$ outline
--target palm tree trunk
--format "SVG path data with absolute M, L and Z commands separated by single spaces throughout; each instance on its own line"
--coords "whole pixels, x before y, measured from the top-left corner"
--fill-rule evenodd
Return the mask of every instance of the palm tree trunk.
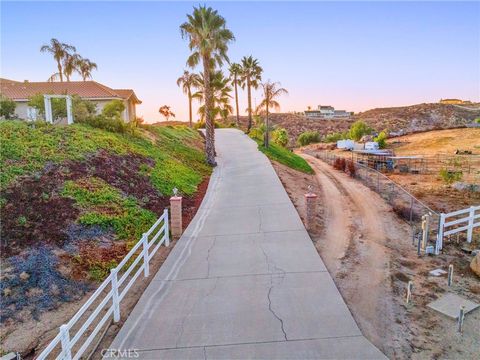
M 247 84 L 248 102 L 248 122 L 247 133 L 249 132 L 252 126 L 252 116 L 251 97 L 251 88 L 250 79 L 251 78 L 247 77 Z
M 267 149 L 269 146 L 269 111 L 268 100 L 267 98 L 266 109 L 266 123 L 265 140 L 265 144 L 264 144 Z
M 57 65 L 58 71 L 60 77 L 60 81 L 63 82 L 63 75 L 62 66 L 60 61 L 57 61 Z
M 205 56 L 203 57 L 204 77 L 204 82 L 205 122 L 206 130 L 205 145 L 205 149 L 207 161 L 211 166 L 216 166 L 215 155 L 214 132 L 214 120 L 212 117 L 212 99 L 210 79 L 210 61 L 209 57 Z
M 237 76 L 236 73 L 234 77 L 235 87 L 235 93 L 236 111 L 236 126 L 238 127 L 240 126 L 239 121 L 239 110 L 238 97 L 237 80 Z
M 188 88 L 188 92 L 189 108 L 189 125 L 191 129 L 192 127 L 192 97 L 190 88 Z

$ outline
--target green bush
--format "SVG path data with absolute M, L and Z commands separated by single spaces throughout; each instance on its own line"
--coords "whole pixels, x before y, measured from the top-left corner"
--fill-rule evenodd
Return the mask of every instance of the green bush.
M 371 134 L 372 130 L 366 123 L 360 120 L 358 120 L 351 125 L 348 135 L 349 138 L 353 140 L 358 141 L 365 135 L 367 135 Z
M 286 147 L 289 141 L 288 132 L 283 128 L 278 128 L 272 132 L 272 141 L 277 144 L 281 146 Z
M 475 121 L 477 124 L 480 124 L 480 118 L 476 118 Z
M 125 110 L 125 106 L 123 102 L 123 101 L 116 99 L 118 100 L 113 100 L 107 103 L 102 110 L 102 114 L 105 118 L 116 119 L 120 119 L 121 117 L 121 113 Z
M 380 132 L 377 137 L 374 138 L 374 142 L 375 140 L 378 144 L 380 149 L 384 149 L 385 148 L 387 144 L 386 141 L 388 137 L 387 133 L 384 129 L 384 131 Z
M 320 136 L 319 132 L 315 131 L 306 131 L 299 135 L 297 142 L 300 146 L 305 146 L 312 143 L 316 143 L 320 142 Z
M 259 127 L 255 127 L 251 129 L 248 135 L 253 139 L 259 140 L 263 140 L 264 134 L 263 130 Z
M 205 129 L 205 120 L 200 120 L 194 124 L 194 129 Z M 221 124 L 217 121 L 214 122 L 214 127 L 217 128 L 222 128 L 222 124 Z
M 122 120 L 118 118 L 109 118 L 102 115 L 98 115 L 96 116 L 92 116 L 85 119 L 75 121 L 78 123 L 81 123 L 89 125 L 93 127 L 109 131 L 123 134 L 126 133 L 133 133 L 133 127 L 126 123 Z
M 324 141 L 325 142 L 329 143 L 336 142 L 345 138 L 346 136 L 347 135 L 339 132 L 334 132 L 336 133 L 331 133 L 326 135 Z
M 452 184 L 454 182 L 459 181 L 461 180 L 463 176 L 463 172 L 460 170 L 455 171 L 449 170 L 444 168 L 440 170 L 440 176 L 444 182 L 448 185 Z
M 0 95 L 0 117 L 6 119 L 11 119 L 15 117 L 15 114 L 14 114 L 16 106 L 16 103 L 12 100 L 2 95 Z

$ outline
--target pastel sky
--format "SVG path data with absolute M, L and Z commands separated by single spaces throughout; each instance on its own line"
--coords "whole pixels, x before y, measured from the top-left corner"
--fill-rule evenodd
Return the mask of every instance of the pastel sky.
M 396 106 L 435 101 L 452 97 L 480 101 L 480 2 L 206 2 L 226 18 L 228 28 L 235 34 L 236 40 L 230 47 L 229 56 L 233 62 L 245 55 L 257 56 L 264 70 L 264 78 L 281 82 L 290 95 L 280 99 L 282 111 L 298 111 L 321 104 L 356 112 L 375 107 Z M 165 104 L 171 105 L 179 120 L 188 120 L 187 99 L 176 85 L 176 80 L 182 73 L 189 50 L 180 35 L 179 26 L 197 3 L 179 2 L 9 2 L 1 1 L 1 77 L 17 80 L 44 81 L 57 69 L 50 55 L 39 53 L 39 48 L 53 37 L 76 46 L 80 54 L 96 62 L 100 66 L 93 79 L 114 88 L 133 88 L 143 103 L 136 111 L 149 122 L 162 120 L 157 108 Z M 246 92 L 240 92 L 241 110 L 246 109 Z M 259 92 L 253 95 L 257 103 L 262 99 Z

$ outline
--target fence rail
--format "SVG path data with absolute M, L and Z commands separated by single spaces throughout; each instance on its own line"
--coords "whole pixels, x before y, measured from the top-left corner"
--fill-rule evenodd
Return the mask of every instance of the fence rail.
M 467 231 L 467 242 L 471 243 L 473 236 L 473 229 L 480 226 L 480 206 L 471 206 L 471 207 L 464 209 L 445 214 L 444 213 L 440 214 L 440 218 L 439 227 L 435 249 L 436 254 L 439 254 L 440 250 L 442 250 L 444 237 L 457 233 Z M 478 218 L 479 222 L 475 222 Z M 461 219 L 457 217 L 462 216 Z M 469 214 L 466 217 L 465 214 Z
M 110 274 L 70 320 L 67 324 L 60 326 L 58 334 L 36 358 L 40 360 L 52 358 L 66 360 L 75 360 L 80 359 L 104 326 L 113 317 L 113 322 L 118 322 L 120 318 L 120 303 L 142 272 L 145 277 L 149 277 L 149 261 L 158 250 L 161 245 L 170 246 L 168 209 L 165 209 L 162 215 L 142 237 L 116 267 L 112 269 Z M 87 319 L 82 322 L 79 321 L 86 315 L 88 310 L 92 311 Z M 92 331 L 88 329 L 93 326 L 95 321 L 98 321 Z M 99 316 L 103 311 L 103 316 L 98 320 Z M 98 302 L 95 308 L 91 306 Z M 79 341 L 86 337 L 82 343 Z M 58 355 L 54 355 L 55 349 Z

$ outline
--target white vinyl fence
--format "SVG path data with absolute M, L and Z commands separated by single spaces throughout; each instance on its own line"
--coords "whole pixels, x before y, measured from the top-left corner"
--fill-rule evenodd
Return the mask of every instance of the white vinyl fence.
M 143 271 L 145 277 L 149 276 L 149 262 L 162 244 L 169 247 L 169 225 L 168 212 L 166 208 L 162 215 L 134 246 L 116 268 L 112 269 L 110 274 L 67 324 L 61 326 L 58 334 L 36 359 L 60 359 L 65 360 L 80 359 L 103 327 L 113 315 L 113 322 L 118 322 L 120 318 L 120 302 Z M 92 312 L 86 320 L 79 321 L 88 310 Z M 61 345 L 61 351 L 57 356 L 53 355 L 58 352 Z M 94 303 L 98 303 L 95 308 L 91 307 Z M 104 294 L 108 287 L 108 292 Z M 102 312 L 103 316 L 99 317 Z
M 445 214 L 444 213 L 440 214 L 439 227 L 435 249 L 435 253 L 438 255 L 443 246 L 444 237 L 453 234 L 466 231 L 467 233 L 467 242 L 470 243 L 473 237 L 473 229 L 480 226 L 480 206 L 472 206 L 472 207 Z

